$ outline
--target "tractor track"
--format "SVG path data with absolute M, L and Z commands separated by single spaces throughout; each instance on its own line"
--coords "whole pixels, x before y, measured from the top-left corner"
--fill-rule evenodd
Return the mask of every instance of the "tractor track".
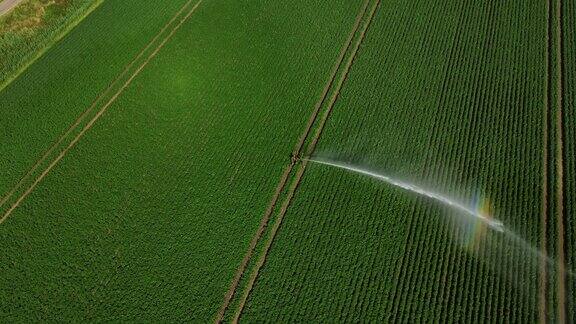
M 359 27 L 370 0 L 366 0 L 358 14 L 352 29 L 346 40 L 332 69 L 331 74 L 324 88 L 319 100 L 316 104 L 303 132 L 300 136 L 292 152 L 290 164 L 285 168 L 283 173 L 257 230 L 251 241 L 247 251 L 241 263 L 236 272 L 232 282 L 224 298 L 224 300 L 215 318 L 215 323 L 219 323 L 223 321 L 226 312 L 235 294 L 241 279 L 244 275 L 258 243 L 263 235 L 280 197 L 285 188 L 299 156 L 314 125 L 320 111 L 337 76 L 345 56 Z
M 557 75 L 556 82 L 556 103 L 557 107 L 556 114 L 556 190 L 557 226 L 557 255 L 558 271 L 557 294 L 558 311 L 557 318 L 558 323 L 566 323 L 566 291 L 565 248 L 564 235 L 565 237 L 564 220 L 564 157 L 563 138 L 564 134 L 563 129 L 563 69 L 564 71 L 562 52 L 563 37 L 562 28 L 562 0 L 558 0 L 556 6 L 556 15 L 555 19 L 556 25 L 556 71 Z
M 306 170 L 308 160 L 302 160 L 285 200 L 273 225 L 269 238 L 265 243 L 264 249 L 253 270 L 241 299 L 237 310 L 234 316 L 233 323 L 237 323 L 241 316 L 244 308 L 260 272 L 260 270 L 264 264 L 268 254 L 288 208 Z M 311 155 L 314 151 L 326 123 L 330 115 L 344 83 L 347 79 L 350 69 L 355 59 L 361 44 L 372 21 L 376 11 L 380 4 L 381 0 L 376 0 L 372 8 L 365 24 L 360 34 L 353 50 L 345 66 L 341 77 L 338 83 L 319 124 L 315 134 L 310 143 L 306 151 L 307 156 Z

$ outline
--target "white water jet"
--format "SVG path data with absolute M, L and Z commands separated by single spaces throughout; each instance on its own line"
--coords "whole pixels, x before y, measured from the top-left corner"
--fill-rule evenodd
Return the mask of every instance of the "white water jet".
M 499 232 L 504 232 L 505 228 L 501 221 L 491 218 L 490 215 L 484 215 L 473 209 L 465 206 L 465 205 L 445 196 L 399 180 L 351 165 L 343 163 L 317 159 L 308 158 L 307 161 L 334 167 L 350 171 L 356 173 L 368 176 L 387 183 L 391 185 L 435 200 L 447 205 L 468 215 L 474 217 L 488 225 L 490 228 Z
M 525 298 L 533 300 L 538 292 L 536 287 L 537 283 L 536 279 L 544 273 L 546 282 L 552 282 L 557 279 L 558 275 L 563 275 L 572 279 L 576 278 L 576 273 L 565 264 L 561 264 L 525 240 L 510 228 L 504 226 L 502 222 L 493 218 L 492 214 L 483 208 L 467 207 L 468 205 L 445 195 L 422 188 L 416 185 L 352 165 L 325 159 L 311 158 L 304 158 L 303 160 L 345 170 L 370 177 L 388 184 L 439 202 L 476 221 L 471 223 L 466 222 L 461 224 L 471 225 L 472 229 L 466 227 L 463 231 L 453 230 L 460 240 L 464 238 L 467 242 L 462 246 L 496 274 L 510 282 L 519 292 Z M 493 230 L 493 234 L 481 232 L 482 244 L 478 244 L 479 237 L 475 237 L 474 231 L 483 228 L 475 226 L 480 223 Z M 568 299 L 572 295 L 568 293 Z

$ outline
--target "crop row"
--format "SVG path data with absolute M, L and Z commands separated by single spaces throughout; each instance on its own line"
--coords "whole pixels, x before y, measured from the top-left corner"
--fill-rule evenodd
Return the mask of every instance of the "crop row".
M 565 249 L 567 256 L 567 268 L 573 272 L 576 267 L 576 121 L 576 7 L 573 1 L 563 1 L 563 40 L 564 86 L 563 97 L 565 116 L 564 114 L 565 140 L 565 196 L 566 204 L 565 213 L 566 225 L 565 229 L 566 241 Z M 576 321 L 576 280 L 573 276 L 568 276 L 566 281 L 567 299 L 567 322 L 572 322 Z
M 469 202 L 478 190 L 488 195 L 494 206 L 495 216 L 537 248 L 538 241 L 541 197 L 542 143 L 544 17 L 543 5 L 536 2 L 505 4 L 467 2 L 462 4 L 385 2 L 381 7 L 320 142 L 317 154 L 377 169 L 384 173 L 435 188 L 461 200 Z M 263 314 L 277 320 L 299 321 L 337 318 L 341 320 L 456 321 L 477 321 L 500 318 L 516 321 L 533 321 L 537 318 L 538 262 L 524 255 L 532 253 L 517 246 L 508 249 L 509 239 L 490 233 L 471 250 L 462 246 L 458 240 L 471 234 L 459 226 L 458 215 L 447 217 L 452 211 L 427 200 L 413 198 L 403 191 L 389 188 L 384 184 L 338 170 L 326 170 L 324 166 L 313 166 L 306 173 L 255 287 L 245 314 L 247 321 L 264 319 Z

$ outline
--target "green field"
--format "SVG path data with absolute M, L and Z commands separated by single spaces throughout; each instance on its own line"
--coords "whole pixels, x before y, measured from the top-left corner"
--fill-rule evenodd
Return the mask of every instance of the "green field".
M 205 322 L 498 322 L 575 321 L 576 279 L 571 269 L 576 269 L 576 122 L 574 4 L 564 1 L 479 2 L 347 0 L 330 1 L 192 0 L 104 0 L 53 46 L 45 35 L 26 55 L 43 54 L 22 72 L 6 69 L 4 80 L 13 79 L 0 94 L 0 322 L 72 321 Z M 309 161 L 309 157 L 355 166 L 434 191 L 467 205 L 485 200 L 489 216 L 504 223 L 503 234 L 439 201 L 363 175 Z M 74 26 L 75 16 L 69 15 L 58 26 Z

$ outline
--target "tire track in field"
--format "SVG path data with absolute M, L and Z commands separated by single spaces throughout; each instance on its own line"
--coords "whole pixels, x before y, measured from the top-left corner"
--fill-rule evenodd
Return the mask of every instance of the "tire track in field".
M 80 132 L 68 145 L 48 166 L 6 212 L 0 220 L 1 225 L 20 204 L 35 188 L 61 159 L 66 155 L 69 150 L 73 148 L 82 137 L 106 111 L 132 82 L 165 45 L 172 37 L 175 33 L 197 9 L 203 0 L 199 0 L 194 6 L 180 21 L 170 32 L 146 59 L 122 86 L 106 103 L 98 112 L 84 127 Z
M 98 105 L 102 99 L 108 95 L 113 88 L 130 70 L 139 59 L 141 59 L 145 52 L 149 50 L 152 46 L 168 28 L 172 24 L 177 20 L 177 19 L 194 0 L 189 0 L 161 29 L 153 38 L 134 58 L 113 81 L 109 84 L 107 88 L 96 97 L 88 108 L 78 116 L 74 122 L 44 153 L 29 170 L 5 196 L 0 199 L 0 206 L 1 208 L 32 175 L 50 156 L 64 141 L 68 137 L 73 133 L 83 121 Z
M 556 15 L 555 19 L 556 25 L 556 71 L 557 75 L 556 94 L 556 103 L 557 107 L 556 116 L 556 189 L 557 227 L 557 253 L 558 273 L 557 294 L 558 310 L 557 319 L 559 323 L 566 323 L 566 303 L 565 272 L 564 225 L 564 188 L 563 184 L 564 180 L 563 173 L 564 164 L 563 157 L 563 106 L 563 71 L 562 48 L 562 0 L 558 0 L 556 6 Z
M 236 272 L 232 282 L 224 298 L 224 300 L 215 318 L 215 323 L 220 323 L 224 320 L 224 316 L 235 294 L 241 279 L 244 275 L 258 243 L 263 235 L 272 214 L 285 187 L 304 145 L 321 109 L 336 78 L 340 67 L 358 29 L 365 13 L 370 0 L 365 1 L 358 14 L 352 29 L 340 52 L 319 100 L 316 104 L 303 132 L 300 136 L 293 150 L 290 163 L 285 169 L 276 188 L 271 200 L 266 210 L 255 235 L 252 239 L 245 255 L 241 263 Z
M 300 183 L 309 160 L 302 160 L 285 200 L 281 207 L 278 217 L 273 225 L 269 239 L 266 241 L 264 249 L 257 262 L 251 275 L 247 286 L 234 317 L 233 324 L 238 322 L 260 271 L 266 260 L 267 255 L 279 229 L 288 208 Z M 345 66 L 341 77 L 330 100 L 313 138 L 306 151 L 306 156 L 310 156 L 314 151 L 326 123 L 329 117 L 343 85 L 346 80 L 352 65 L 358 52 L 360 46 L 372 21 L 376 11 L 380 4 L 381 0 L 376 0 L 372 8 L 365 24 L 361 32 L 353 50 Z
M 545 64 L 543 110 L 543 134 L 542 179 L 542 192 L 541 215 L 541 253 L 545 256 L 541 260 L 540 264 L 539 289 L 539 323 L 546 323 L 547 305 L 547 260 L 546 262 L 547 250 L 548 204 L 548 183 L 549 135 L 549 123 L 550 95 L 549 97 L 551 79 L 550 70 L 551 61 L 550 54 L 550 41 L 551 37 L 550 22 L 550 11 L 551 9 L 550 0 L 545 1 L 546 20 L 545 39 Z

